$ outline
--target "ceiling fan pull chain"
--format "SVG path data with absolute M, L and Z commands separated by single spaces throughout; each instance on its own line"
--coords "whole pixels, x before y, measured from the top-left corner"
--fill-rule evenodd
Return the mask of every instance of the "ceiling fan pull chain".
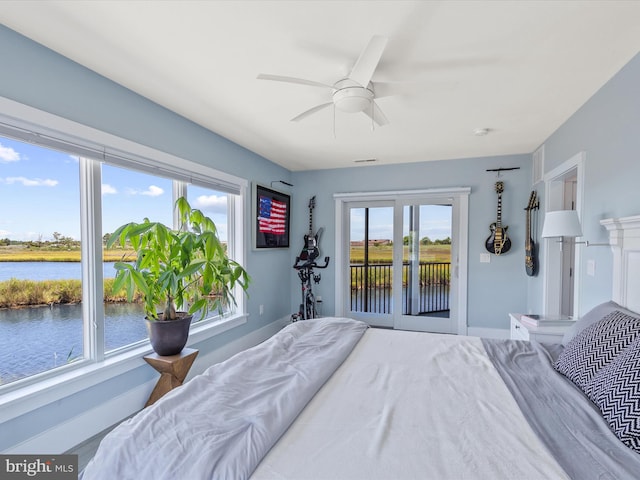
M 374 113 L 375 115 L 374 106 L 374 102 L 372 101 L 370 102 L 371 112 L 371 131 L 374 132 L 375 130 Z
M 333 110 L 333 134 L 335 140 L 336 138 L 336 108 L 334 103 Z

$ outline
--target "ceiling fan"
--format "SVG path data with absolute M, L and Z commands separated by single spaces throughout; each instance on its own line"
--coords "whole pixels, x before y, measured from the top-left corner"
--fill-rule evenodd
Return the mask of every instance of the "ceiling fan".
M 307 85 L 331 90 L 331 101 L 316 106 L 294 117 L 291 121 L 299 121 L 332 105 L 337 109 L 346 112 L 353 113 L 362 112 L 368 116 L 380 127 L 390 123 L 374 99 L 393 94 L 389 89 L 384 87 L 388 84 L 371 81 L 388 41 L 388 37 L 378 36 L 373 36 L 360 55 L 348 76 L 330 85 L 319 82 L 293 77 L 265 74 L 258 74 L 257 79 Z

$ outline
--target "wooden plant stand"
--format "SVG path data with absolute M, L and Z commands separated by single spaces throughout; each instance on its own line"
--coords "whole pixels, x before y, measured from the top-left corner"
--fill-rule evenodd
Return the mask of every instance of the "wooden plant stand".
M 159 379 L 144 407 L 150 406 L 167 393 L 182 384 L 198 354 L 198 350 L 189 348 L 184 348 L 180 354 L 169 356 L 161 356 L 155 353 L 143 357 L 145 361 L 161 374 Z

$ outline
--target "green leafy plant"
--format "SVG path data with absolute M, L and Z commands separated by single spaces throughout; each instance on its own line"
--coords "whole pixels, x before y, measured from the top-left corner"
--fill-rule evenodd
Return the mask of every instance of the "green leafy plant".
M 214 222 L 200 211 L 191 207 L 185 198 L 181 197 L 175 202 L 183 230 L 173 230 L 158 222 L 151 222 L 146 217 L 142 223 L 131 222 L 121 226 L 110 236 L 107 245 L 108 249 L 116 242 L 123 247 L 132 246 L 137 259 L 132 264 L 125 259 L 115 264 L 116 276 L 113 286 L 113 293 L 125 289 L 128 301 L 133 299 L 136 287 L 143 297 L 148 320 L 159 320 L 158 308 L 162 307 L 162 320 L 173 320 L 178 318 L 177 311 L 188 307 L 188 313 L 193 314 L 200 311 L 203 317 L 212 309 L 217 309 L 221 314 L 225 306 L 236 303 L 233 291 L 237 283 L 246 293 L 251 278 L 241 265 L 228 258 L 225 245 L 219 240 Z

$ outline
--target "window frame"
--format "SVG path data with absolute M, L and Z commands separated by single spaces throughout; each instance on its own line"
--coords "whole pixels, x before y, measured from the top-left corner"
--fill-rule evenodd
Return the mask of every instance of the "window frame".
M 246 256 L 243 213 L 246 209 L 248 181 L 203 165 L 78 123 L 0 96 L 0 134 L 53 149 L 52 144 L 69 146 L 64 151 L 80 157 L 80 205 L 82 252 L 83 298 L 101 299 L 103 294 L 102 251 L 101 163 L 127 167 L 168 178 L 173 181 L 173 198 L 185 191 L 187 182 L 228 193 L 228 238 L 229 252 L 233 259 L 244 265 Z M 142 357 L 152 351 L 148 340 L 121 347 L 105 354 L 104 339 L 104 313 L 99 301 L 85 301 L 83 305 L 83 330 L 84 354 L 82 360 L 0 386 L 0 423 L 69 396 L 127 372 L 144 364 Z M 190 330 L 189 343 L 194 344 L 213 337 L 247 322 L 247 312 L 245 296 L 238 292 L 236 310 L 229 315 L 210 317 L 194 324 Z

